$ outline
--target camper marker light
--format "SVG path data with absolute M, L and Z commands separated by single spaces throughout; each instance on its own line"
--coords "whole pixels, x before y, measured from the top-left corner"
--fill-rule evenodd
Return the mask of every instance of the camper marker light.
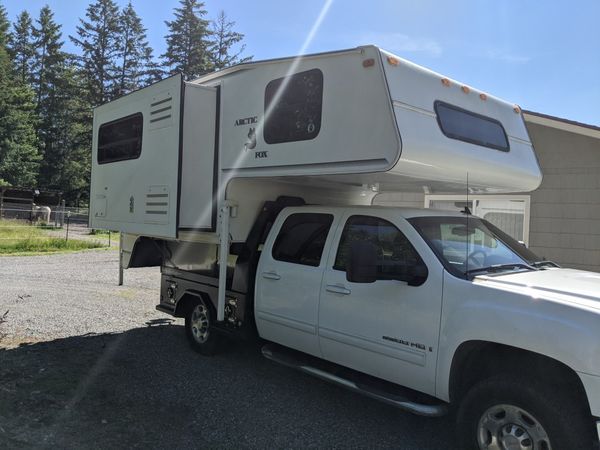
M 390 65 L 397 66 L 399 65 L 399 60 L 397 58 L 390 56 L 388 56 L 387 59 L 387 61 Z
M 481 93 L 480 92 L 479 97 L 482 101 L 486 101 L 487 99 L 487 95 L 483 93 Z
M 470 88 L 467 86 L 463 85 L 461 88 L 462 92 L 466 94 L 468 94 L 470 92 Z
M 518 105 L 514 105 L 514 109 L 513 107 L 514 112 L 518 114 L 521 113 L 521 109 Z
M 375 60 L 372 58 L 367 59 L 363 60 L 362 64 L 365 68 L 374 66 L 375 64 Z
M 441 82 L 445 87 L 449 87 L 450 85 L 450 80 L 447 78 L 443 78 L 442 77 Z

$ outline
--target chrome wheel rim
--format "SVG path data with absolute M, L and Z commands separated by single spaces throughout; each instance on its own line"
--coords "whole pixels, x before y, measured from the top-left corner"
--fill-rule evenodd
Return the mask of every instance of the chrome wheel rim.
M 522 408 L 511 405 L 501 404 L 490 407 L 481 417 L 478 424 L 477 433 L 478 445 L 481 450 L 552 450 L 550 440 L 547 433 L 539 421 L 531 414 Z
M 192 334 L 195 340 L 199 343 L 204 343 L 208 339 L 209 331 L 209 317 L 208 310 L 204 304 L 199 304 L 194 307 L 192 312 L 191 319 L 191 328 Z

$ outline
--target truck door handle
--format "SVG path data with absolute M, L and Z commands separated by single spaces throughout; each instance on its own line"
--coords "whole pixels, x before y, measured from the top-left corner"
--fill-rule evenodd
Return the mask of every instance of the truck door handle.
M 328 292 L 340 294 L 344 295 L 348 295 L 351 294 L 351 290 L 348 289 L 343 286 L 339 285 L 326 285 L 326 289 Z
M 279 280 L 281 277 L 280 275 L 275 272 L 271 271 L 272 272 L 263 272 L 262 274 L 263 278 L 275 280 Z

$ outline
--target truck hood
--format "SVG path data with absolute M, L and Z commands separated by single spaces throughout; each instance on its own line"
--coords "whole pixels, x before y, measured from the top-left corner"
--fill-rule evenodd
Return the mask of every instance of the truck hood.
M 554 299 L 569 302 L 596 309 L 600 309 L 600 273 L 591 272 L 573 269 L 554 268 L 543 270 L 502 274 L 498 275 L 484 275 L 475 277 L 474 282 L 485 286 L 527 294 L 532 297 Z

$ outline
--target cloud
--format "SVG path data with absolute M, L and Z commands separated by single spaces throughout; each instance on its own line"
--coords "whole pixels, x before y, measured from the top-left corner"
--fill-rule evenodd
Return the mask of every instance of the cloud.
M 495 61 L 499 61 L 511 64 L 523 64 L 527 63 L 532 59 L 529 56 L 517 55 L 502 51 L 493 49 L 490 49 L 485 52 L 485 57 Z
M 430 38 L 409 36 L 401 33 L 367 33 L 361 37 L 360 42 L 364 44 L 374 44 L 386 50 L 397 53 L 424 53 L 430 56 L 439 57 L 443 51 L 442 46 L 436 41 Z

